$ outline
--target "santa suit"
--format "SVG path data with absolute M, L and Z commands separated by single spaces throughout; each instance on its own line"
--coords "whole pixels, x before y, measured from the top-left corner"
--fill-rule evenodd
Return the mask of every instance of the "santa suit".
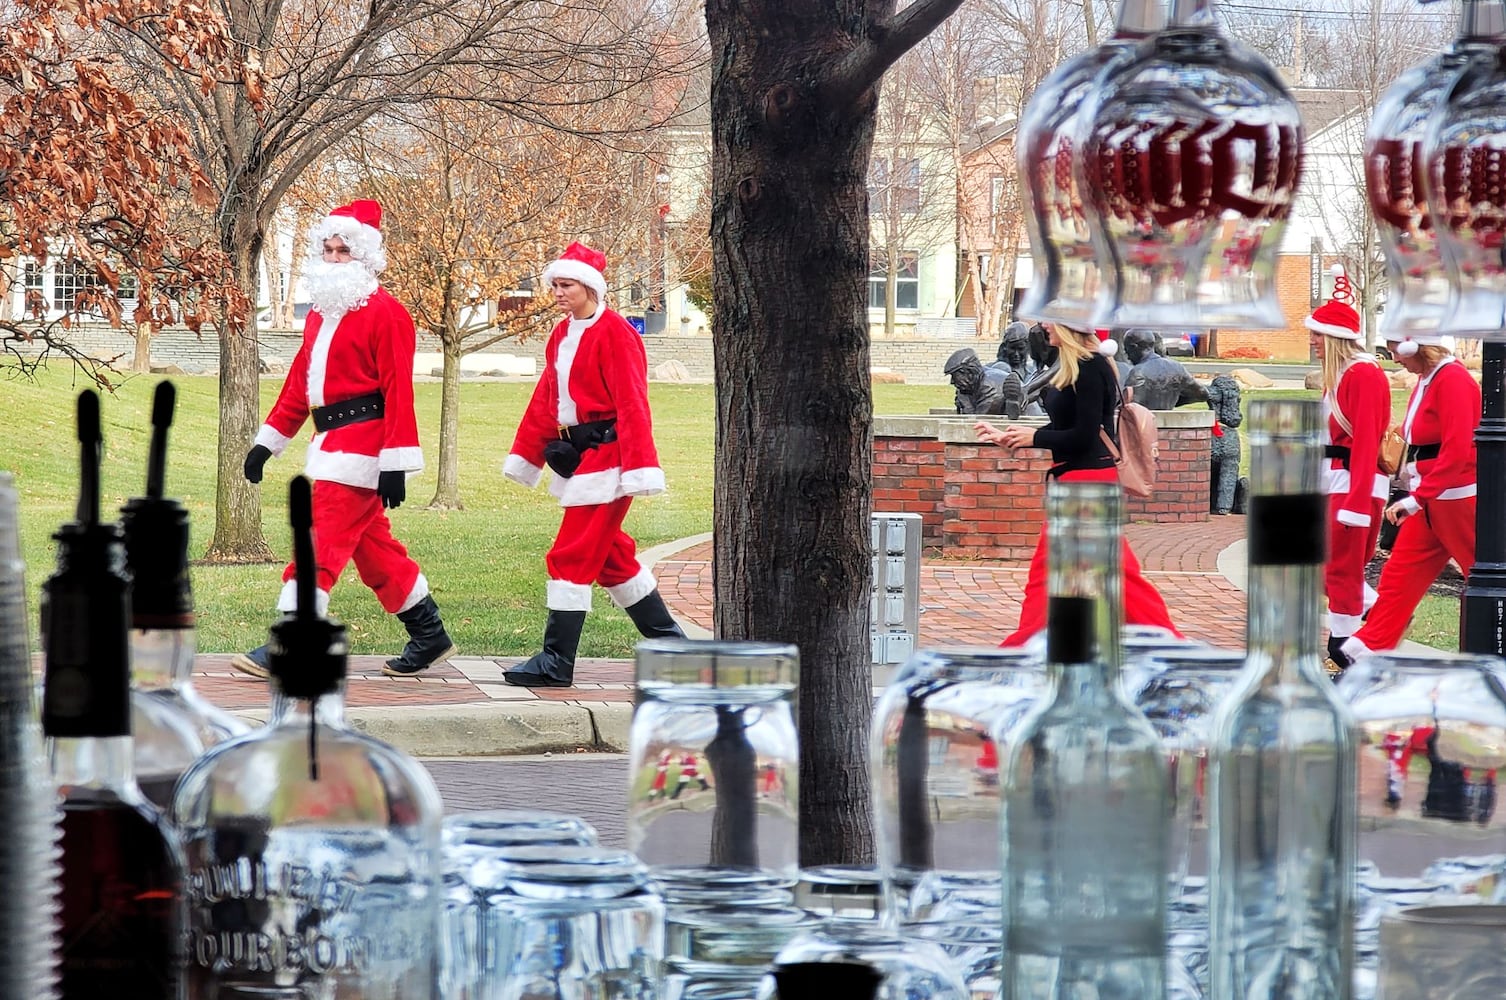
M 1481 388 L 1458 360 L 1449 357 L 1418 381 L 1410 397 L 1402 428 L 1412 458 L 1414 446 L 1434 446 L 1404 468 L 1410 496 L 1399 502 L 1409 515 L 1402 521 L 1392 553 L 1382 572 L 1377 600 L 1365 624 L 1352 637 L 1344 651 L 1351 655 L 1397 647 L 1422 596 L 1451 558 L 1467 573 L 1474 561 L 1476 520 L 1476 447 L 1473 434 L 1481 418 Z
M 1328 497 L 1329 556 L 1325 568 L 1325 590 L 1328 601 L 1328 623 L 1331 637 L 1350 637 L 1360 626 L 1367 602 L 1364 568 L 1376 551 L 1383 508 L 1389 493 L 1389 478 L 1378 469 L 1379 444 L 1390 419 L 1390 384 L 1372 356 L 1362 354 L 1345 365 L 1334 392 L 1324 396 L 1328 445 L 1348 449 L 1348 459 L 1333 457 L 1323 461 L 1323 485 Z M 1350 429 L 1346 430 L 1334 412 L 1336 407 L 1346 419 Z
M 417 604 L 429 593 L 427 581 L 402 544 L 394 538 L 377 489 L 380 471 L 418 472 L 423 466 L 414 411 L 412 379 L 416 335 L 414 324 L 406 308 L 379 286 L 362 305 L 344 314 L 308 313 L 302 344 L 288 372 L 281 391 L 255 441 L 280 456 L 316 407 L 328 407 L 376 392 L 382 395 L 382 416 L 315 433 L 307 449 L 305 473 L 313 482 L 314 542 L 320 612 L 346 564 L 354 559 L 359 575 L 388 612 L 399 613 Z M 284 587 L 277 608 L 286 611 L 295 608 L 294 566 L 290 563 L 283 573 Z
M 656 590 L 655 580 L 636 560 L 634 540 L 621 528 L 633 497 L 663 493 L 666 484 L 653 441 L 647 393 L 647 361 L 641 338 L 619 314 L 601 304 L 587 320 L 568 317 L 554 328 L 546 345 L 544 369 L 526 409 L 503 468 L 504 475 L 530 488 L 538 483 L 545 463 L 544 447 L 560 436 L 560 428 L 615 418 L 615 439 L 584 451 L 578 468 L 571 477 L 553 476 L 549 489 L 565 508 L 558 534 L 546 557 L 548 577 L 546 604 L 551 611 L 590 611 L 592 583 L 601 583 L 618 606 L 627 608 Z

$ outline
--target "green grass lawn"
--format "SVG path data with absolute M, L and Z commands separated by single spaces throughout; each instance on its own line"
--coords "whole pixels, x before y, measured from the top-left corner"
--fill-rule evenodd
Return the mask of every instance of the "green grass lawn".
M 440 386 L 432 381 L 416 385 L 418 417 L 429 469 L 409 481 L 408 503 L 391 514 L 395 531 L 424 568 L 450 630 L 464 652 L 491 655 L 525 655 L 536 650 L 543 623 L 544 572 L 542 559 L 559 524 L 559 506 L 543 487 L 530 491 L 503 479 L 499 471 L 532 386 L 520 383 L 470 382 L 461 385 L 460 476 L 463 511 L 425 510 L 434 492 Z M 75 511 L 78 456 L 74 424 L 75 395 L 84 385 L 65 364 L 56 364 L 35 380 L 0 380 L 0 416 L 13 431 L 0 453 L 0 469 L 14 472 L 21 495 L 21 529 L 35 629 L 37 589 L 55 565 L 50 534 Z M 669 485 L 666 495 L 636 501 L 625 526 L 643 548 L 711 530 L 715 412 L 711 385 L 651 385 L 657 445 Z M 264 641 L 280 582 L 281 563 L 246 566 L 197 565 L 194 570 L 201 650 L 216 653 L 247 649 Z M 167 492 L 187 505 L 193 520 L 192 553 L 203 553 L 212 530 L 218 383 L 214 378 L 177 376 L 178 411 L 169 454 Z M 159 376 L 131 378 L 102 401 L 105 454 L 102 507 L 110 512 L 144 489 L 150 401 Z M 402 628 L 348 570 L 335 592 L 332 607 L 349 628 L 353 653 L 394 653 L 406 639 Z M 274 552 L 289 552 L 285 482 L 302 468 L 302 439 L 268 465 L 263 490 L 263 527 Z M 584 656 L 629 656 L 637 635 L 627 618 L 599 591 L 594 616 L 582 639 Z M 952 402 L 950 386 L 875 385 L 876 414 L 920 413 Z M 1429 599 L 1420 612 L 1414 637 L 1433 645 L 1453 645 L 1458 602 Z M 275 380 L 262 381 L 262 410 L 269 406 L 280 384 Z

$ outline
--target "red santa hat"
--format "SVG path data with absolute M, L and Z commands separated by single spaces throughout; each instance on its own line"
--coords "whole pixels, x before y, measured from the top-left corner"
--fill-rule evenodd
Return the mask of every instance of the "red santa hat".
M 543 274 L 544 283 L 548 285 L 556 278 L 564 278 L 578 282 L 593 290 L 598 300 L 604 299 L 606 291 L 605 271 L 606 261 L 604 254 L 579 242 L 572 242 L 558 259 L 547 266 Z
M 1094 331 L 1099 341 L 1098 352 L 1109 358 L 1114 357 L 1117 353 L 1119 345 L 1112 337 L 1112 330 L 1099 328 Z
M 363 263 L 372 274 L 378 274 L 385 269 L 387 262 L 380 226 L 382 211 L 378 201 L 359 199 L 333 209 L 311 230 L 312 252 L 316 258 L 322 256 L 324 240 L 339 236 L 351 251 L 352 258 Z
M 1334 290 L 1331 299 L 1316 309 L 1304 322 L 1308 329 L 1330 337 L 1357 342 L 1364 340 L 1360 331 L 1360 318 L 1353 306 L 1354 297 L 1351 285 L 1341 265 L 1335 264 L 1331 272 L 1334 277 Z

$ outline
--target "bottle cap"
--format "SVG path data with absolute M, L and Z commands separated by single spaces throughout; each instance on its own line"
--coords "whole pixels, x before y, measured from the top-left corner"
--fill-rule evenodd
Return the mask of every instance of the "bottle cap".
M 146 495 L 134 498 L 121 508 L 127 568 L 131 578 L 132 626 L 143 629 L 186 629 L 194 626 L 194 608 L 188 564 L 189 524 L 188 512 L 178 501 L 162 497 L 167 433 L 173 419 L 175 388 L 166 380 L 156 387 L 152 416 L 153 429 L 149 455 Z
M 101 444 L 98 396 L 87 390 L 78 399 L 78 436 L 81 454 L 80 492 L 77 519 L 60 527 L 54 538 L 57 543 L 57 571 L 43 584 L 45 661 L 45 677 L 42 716 L 43 730 L 49 737 L 109 737 L 130 735 L 129 655 L 129 597 L 120 532 L 116 526 L 99 523 L 99 470 Z
M 312 540 L 311 486 L 306 478 L 299 475 L 291 481 L 289 492 L 289 515 L 293 538 L 296 588 L 296 609 L 270 629 L 269 670 L 287 696 L 312 701 L 335 691 L 346 675 L 348 647 L 346 628 L 340 622 L 318 616 L 314 595 L 316 569 Z

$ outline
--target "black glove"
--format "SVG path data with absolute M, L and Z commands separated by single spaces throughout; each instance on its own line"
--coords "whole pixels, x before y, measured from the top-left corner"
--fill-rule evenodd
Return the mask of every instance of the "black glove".
M 264 465 L 272 455 L 270 449 L 260 444 L 253 446 L 246 455 L 244 466 L 244 476 L 251 483 L 256 484 L 262 482 Z
M 562 439 L 548 441 L 545 446 L 543 454 L 546 463 L 556 475 L 562 478 L 571 478 L 581 462 L 581 454 L 570 442 Z
M 403 503 L 406 497 L 406 473 L 400 470 L 380 471 L 377 489 L 384 508 L 397 508 Z

